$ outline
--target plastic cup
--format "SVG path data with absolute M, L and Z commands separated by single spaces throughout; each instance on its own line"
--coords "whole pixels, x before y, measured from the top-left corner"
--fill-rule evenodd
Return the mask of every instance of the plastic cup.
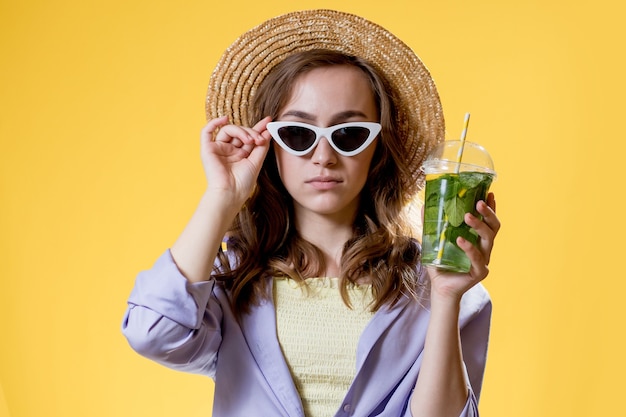
M 426 181 L 424 201 L 424 220 L 422 238 L 422 264 L 431 265 L 444 270 L 467 273 L 472 265 L 464 251 L 457 246 L 456 239 L 460 236 L 476 245 L 478 241 L 478 234 L 464 222 L 464 214 L 469 212 L 477 216 L 476 205 L 479 200 L 485 200 L 490 186 L 496 176 L 492 159 L 484 148 L 476 143 L 458 140 L 442 142 L 429 154 L 422 167 L 426 175 Z M 459 163 L 459 149 L 463 146 L 462 156 Z

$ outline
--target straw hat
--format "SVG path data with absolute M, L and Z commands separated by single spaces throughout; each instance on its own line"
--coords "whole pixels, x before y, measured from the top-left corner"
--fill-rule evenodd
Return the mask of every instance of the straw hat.
M 211 76 L 206 101 L 206 119 L 227 115 L 234 124 L 249 126 L 256 122 L 247 120 L 248 106 L 258 87 L 272 68 L 293 53 L 314 49 L 328 49 L 363 58 L 369 62 L 386 76 L 399 99 L 396 118 L 400 129 L 399 137 L 405 138 L 405 154 L 412 173 L 411 177 L 403 180 L 409 195 L 413 196 L 423 185 L 423 174 L 420 167 L 428 152 L 438 143 L 444 139 L 444 119 L 440 100 L 434 83 L 426 67 L 409 47 L 390 32 L 378 25 L 358 16 L 343 12 L 322 9 L 293 12 L 270 19 L 241 35 L 224 53 Z

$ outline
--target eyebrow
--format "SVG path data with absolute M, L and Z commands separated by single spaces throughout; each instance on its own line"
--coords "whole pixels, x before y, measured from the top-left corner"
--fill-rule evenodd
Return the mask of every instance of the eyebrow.
M 347 110 L 333 115 L 331 120 L 332 124 L 336 124 L 344 121 L 351 118 L 358 117 L 367 119 L 367 115 L 361 111 L 353 110 Z M 289 110 L 281 115 L 280 117 L 291 116 L 304 120 L 312 122 L 316 121 L 316 116 L 306 112 L 297 110 Z

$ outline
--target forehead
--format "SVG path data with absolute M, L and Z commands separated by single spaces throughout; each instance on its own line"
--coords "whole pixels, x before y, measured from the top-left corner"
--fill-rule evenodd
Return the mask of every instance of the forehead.
M 367 75 L 360 68 L 349 65 L 336 65 L 316 68 L 298 75 L 295 79 L 290 92 L 286 98 L 284 105 L 279 113 L 292 112 L 304 112 L 322 117 L 334 113 L 357 112 L 365 114 L 370 119 L 377 119 L 377 108 L 373 90 Z
M 332 64 L 308 69 L 304 69 L 301 73 L 297 74 L 292 85 L 292 91 L 303 84 L 314 84 L 317 86 L 328 84 L 339 84 L 346 81 L 351 86 L 368 86 L 370 91 L 372 90 L 370 81 L 368 76 L 363 69 L 356 66 L 347 64 L 333 65 Z

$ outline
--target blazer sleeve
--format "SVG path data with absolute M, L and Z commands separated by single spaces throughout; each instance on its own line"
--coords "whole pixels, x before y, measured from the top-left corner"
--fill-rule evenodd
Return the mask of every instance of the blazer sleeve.
M 459 322 L 462 351 L 468 385 L 468 396 L 467 401 L 459 417 L 479 417 L 478 405 L 486 363 L 492 307 L 490 297 L 483 285 L 479 283 L 467 292 L 461 300 L 461 310 L 459 318 Z M 409 406 L 406 413 L 407 417 L 412 416 Z
M 486 365 L 492 308 L 491 300 L 487 291 L 481 284 L 478 284 L 465 294 L 461 302 L 460 327 L 460 333 L 462 348 L 463 359 L 465 364 L 470 385 L 477 401 L 479 400 L 482 387 L 483 378 Z
M 488 293 L 482 284 L 478 284 L 465 294 L 461 302 L 461 312 L 459 320 L 462 351 L 468 383 L 468 399 L 460 417 L 479 417 L 478 406 L 486 364 L 492 307 L 491 300 Z
M 221 306 L 214 294 L 215 281 L 191 283 L 180 273 L 169 250 L 158 259 L 150 270 L 139 273 L 128 301 L 128 305 L 122 323 L 122 331 L 132 348 L 141 355 L 174 369 L 184 371 L 214 376 L 217 352 L 221 342 L 221 327 L 222 311 Z

